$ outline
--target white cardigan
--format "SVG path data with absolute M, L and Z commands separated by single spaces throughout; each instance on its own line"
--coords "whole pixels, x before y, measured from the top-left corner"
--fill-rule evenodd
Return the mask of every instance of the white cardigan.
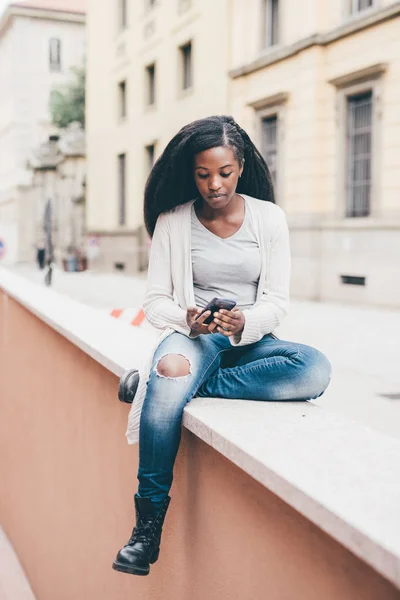
M 152 241 L 146 291 L 143 308 L 149 322 L 155 327 L 163 330 L 153 350 L 140 374 L 139 386 L 130 410 L 126 435 L 129 444 L 138 443 L 139 437 L 140 415 L 155 351 L 162 340 L 175 331 L 190 337 L 190 329 L 186 321 L 186 311 L 188 306 L 195 306 L 191 256 L 191 211 L 193 200 L 160 215 L 157 221 Z M 287 314 L 289 303 L 290 270 L 291 264 L 288 227 L 283 209 L 272 203 L 245 196 L 253 221 L 262 259 L 260 277 L 255 304 L 249 309 L 244 310 L 245 324 L 242 334 L 228 338 L 232 345 L 242 346 L 259 341 L 265 335 L 273 332 Z

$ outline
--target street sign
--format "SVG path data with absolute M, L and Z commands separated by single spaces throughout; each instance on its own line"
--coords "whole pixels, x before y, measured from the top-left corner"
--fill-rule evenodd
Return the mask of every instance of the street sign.
M 6 251 L 6 246 L 4 240 L 3 241 L 0 237 L 0 260 L 5 257 Z

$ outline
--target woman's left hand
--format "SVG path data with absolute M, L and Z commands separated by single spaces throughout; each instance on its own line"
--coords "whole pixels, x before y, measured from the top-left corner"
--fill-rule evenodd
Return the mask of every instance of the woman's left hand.
M 245 317 L 243 313 L 240 309 L 235 307 L 232 311 L 224 309 L 220 309 L 218 312 L 214 313 L 214 321 L 217 325 L 216 331 L 228 337 L 242 332 L 244 328 L 245 322 Z

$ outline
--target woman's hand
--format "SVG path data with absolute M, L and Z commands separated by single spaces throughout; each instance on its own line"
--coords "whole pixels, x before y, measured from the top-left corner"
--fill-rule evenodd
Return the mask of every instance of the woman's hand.
M 240 333 L 243 331 L 245 323 L 245 317 L 243 313 L 239 308 L 236 307 L 231 311 L 224 309 L 220 309 L 218 312 L 214 313 L 214 321 L 216 324 L 218 333 L 221 333 L 227 337 Z
M 207 311 L 196 320 L 196 317 L 201 313 L 203 309 L 195 307 L 189 307 L 187 310 L 186 320 L 188 325 L 191 329 L 191 332 L 197 334 L 210 334 L 216 331 L 217 327 L 216 323 L 212 322 L 208 325 L 205 325 L 204 322 L 210 314 L 210 311 Z

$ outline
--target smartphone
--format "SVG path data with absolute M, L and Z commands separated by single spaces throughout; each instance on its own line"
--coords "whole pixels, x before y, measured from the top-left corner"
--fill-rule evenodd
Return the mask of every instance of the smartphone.
M 211 311 L 211 313 L 204 322 L 204 324 L 209 325 L 213 320 L 214 313 L 221 309 L 231 310 L 237 305 L 236 301 L 215 297 L 204 307 L 201 313 L 197 316 L 195 320 L 196 320 L 205 312 L 209 310 Z

